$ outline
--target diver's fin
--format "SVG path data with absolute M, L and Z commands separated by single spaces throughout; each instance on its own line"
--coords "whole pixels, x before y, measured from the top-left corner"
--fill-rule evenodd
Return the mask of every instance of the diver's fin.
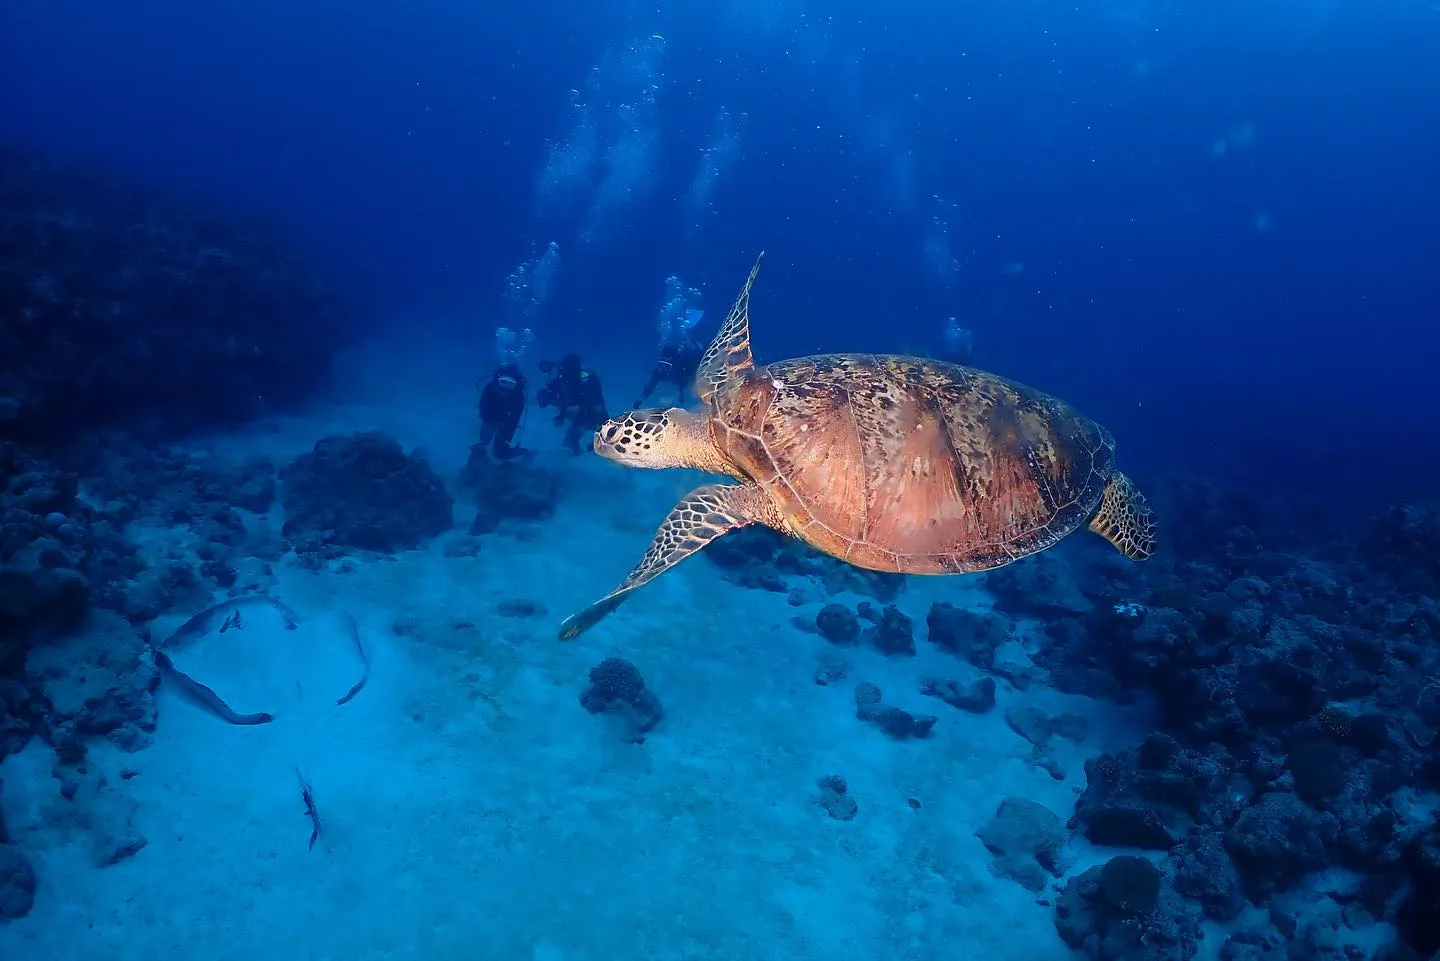
M 1100 507 L 1089 523 L 1089 529 L 1103 537 L 1128 558 L 1138 561 L 1148 559 L 1157 548 L 1157 527 L 1152 509 L 1144 496 L 1127 476 L 1116 471 L 1108 481 L 1103 491 Z
M 646 553 L 617 589 L 564 621 L 559 632 L 559 640 L 570 640 L 584 633 L 617 608 L 632 592 L 728 532 L 755 523 L 762 523 L 771 509 L 768 497 L 756 484 L 708 484 L 693 490 L 675 506 L 657 530 Z
M 718 391 L 754 366 L 750 344 L 748 311 L 751 291 L 764 257 L 761 250 L 734 304 L 702 358 L 697 370 L 695 392 L 708 405 Z

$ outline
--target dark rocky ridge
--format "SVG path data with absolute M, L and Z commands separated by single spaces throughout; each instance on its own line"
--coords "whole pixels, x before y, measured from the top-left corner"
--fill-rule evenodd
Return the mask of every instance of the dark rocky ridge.
M 332 353 L 351 326 L 338 297 L 327 289 L 303 256 L 269 227 L 182 204 L 155 191 L 86 170 L 66 168 L 30 154 L 0 149 L 0 438 L 25 440 L 53 450 L 87 429 L 113 425 L 158 436 L 174 436 L 205 427 L 240 422 L 295 402 L 327 377 Z

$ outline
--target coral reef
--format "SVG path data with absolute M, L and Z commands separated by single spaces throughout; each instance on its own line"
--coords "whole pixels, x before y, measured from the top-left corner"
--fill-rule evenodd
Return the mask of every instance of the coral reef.
M 108 509 L 98 511 L 80 498 L 80 477 L 22 453 L 12 444 L 0 443 L 0 675 L 17 667 L 32 636 L 47 631 L 61 631 L 79 624 L 94 603 L 113 606 L 141 567 L 135 548 L 121 533 L 124 517 Z
M 491 533 L 508 524 L 525 524 L 542 522 L 552 517 L 563 494 L 562 476 L 554 470 L 525 461 L 496 462 L 489 455 L 483 444 L 473 446 L 459 480 L 460 489 L 473 496 L 477 512 L 468 532 L 476 536 Z
M 815 619 L 815 630 L 832 643 L 841 646 L 862 643 L 886 655 L 914 655 L 916 651 L 913 634 L 913 624 L 910 618 L 892 604 L 877 612 L 869 602 L 861 602 L 853 612 L 842 604 L 832 602 L 821 608 Z
M 26 681 L 34 700 L 32 704 L 40 732 L 55 748 L 62 759 L 77 761 L 84 756 L 86 739 L 104 735 L 127 752 L 147 747 L 157 719 L 153 694 L 159 680 L 155 669 L 146 656 L 146 644 L 131 625 L 113 611 L 93 610 L 80 630 L 33 645 L 26 660 Z
M 858 812 L 858 804 L 848 792 L 848 783 L 844 777 L 837 775 L 827 775 L 817 780 L 818 793 L 812 797 L 812 802 L 823 809 L 828 816 L 835 820 L 846 821 L 853 820 Z
M 625 729 L 627 739 L 639 744 L 663 717 L 664 712 L 658 699 L 647 686 L 640 672 L 632 663 L 617 657 L 609 657 L 597 664 L 589 673 L 590 684 L 581 694 L 579 699 L 582 706 L 592 714 L 608 714 L 618 717 Z
M 1002 801 L 993 818 L 976 834 L 993 857 L 992 869 L 997 876 L 1013 880 L 1035 893 L 1045 890 L 1049 878 L 1061 876 L 1065 867 L 1062 853 L 1068 838 L 1062 819 L 1055 813 L 1042 805 L 1024 798 L 1008 797 Z
M 884 703 L 881 689 L 873 683 L 861 682 L 855 690 L 856 718 L 874 725 L 890 737 L 897 740 L 928 737 L 938 720 L 934 715 L 915 715 L 899 707 Z
M 1056 902 L 1056 929 L 1067 945 L 1098 961 L 1181 961 L 1195 957 L 1201 935 L 1198 915 L 1171 888 L 1161 883 L 1160 872 L 1149 860 L 1133 856 L 1120 856 L 1068 880 Z
M 320 286 L 316 272 L 268 226 L 243 223 L 214 211 L 189 209 L 141 186 L 62 167 L 26 153 L 0 150 L 0 436 L 58 446 L 88 428 L 113 424 L 171 436 L 209 425 L 238 422 L 296 402 L 327 374 L 331 355 L 348 325 L 338 298 Z
M 295 553 L 335 557 L 349 548 L 387 553 L 414 548 L 449 529 L 453 519 L 453 498 L 421 454 L 406 454 L 399 443 L 387 435 L 375 431 L 345 436 L 328 436 L 316 442 L 311 453 L 304 454 L 280 471 L 283 505 L 286 515 L 283 532 Z
M 88 763 L 87 751 L 100 738 L 129 753 L 147 748 L 156 724 L 156 670 L 148 651 L 150 622 L 160 614 L 211 604 L 217 589 L 249 593 L 266 586 L 268 564 L 282 552 L 278 539 L 264 534 L 253 521 L 272 508 L 276 493 L 275 469 L 266 461 L 229 462 L 176 449 L 152 447 L 94 434 L 46 460 L 12 442 L 0 442 L 0 760 L 39 737 L 53 750 L 55 786 L 70 828 L 87 841 L 95 865 L 109 866 L 140 851 L 147 842 L 134 826 L 135 803 L 119 783 L 111 784 Z M 0 827 L 0 919 L 21 916 L 32 906 L 37 879 L 28 858 Z
M 709 545 L 702 555 L 720 567 L 724 577 L 741 586 L 788 594 L 800 583 L 815 586 L 826 594 L 849 592 L 865 595 L 889 605 L 897 599 L 906 579 L 900 575 L 864 571 L 822 554 L 795 539 L 786 537 L 764 527 L 750 527 L 725 536 Z
M 1414 506 L 1392 508 L 1351 534 L 1320 540 L 1289 523 L 1286 511 L 1184 479 L 1159 490 L 1160 499 L 1184 504 L 1174 531 L 1176 548 L 1147 568 L 1126 570 L 1080 546 L 1043 555 L 990 579 L 999 615 L 1038 619 L 1047 638 L 1034 659 L 1059 689 L 1127 702 L 1149 695 L 1157 706 L 1159 730 L 1138 745 L 1090 759 L 1072 824 L 1096 845 L 1155 850 L 1159 884 L 1145 923 L 1148 947 L 1133 942 L 1133 924 L 1118 916 L 1101 869 L 1071 881 L 1057 906 L 1057 926 L 1067 943 L 1095 957 L 1141 957 L 1166 944 L 1166 957 L 1185 957 L 1194 951 L 1193 914 L 1229 922 L 1249 903 L 1268 909 L 1275 925 L 1238 929 L 1221 948 L 1222 958 L 1270 957 L 1278 945 L 1292 945 L 1290 958 L 1368 957 L 1348 929 L 1374 919 L 1395 923 L 1405 943 L 1396 957 L 1427 957 L 1440 946 L 1436 928 L 1435 814 L 1410 800 L 1412 791 L 1440 787 L 1440 757 L 1432 748 L 1440 707 L 1431 697 L 1440 669 L 1434 512 Z M 1326 868 L 1341 868 L 1359 879 L 1351 892 L 1328 895 L 1339 919 L 1286 923 L 1278 901 Z M 978 632 L 970 625 L 944 648 L 983 668 L 985 646 L 968 640 Z M 1146 902 L 1155 879 L 1145 872 Z

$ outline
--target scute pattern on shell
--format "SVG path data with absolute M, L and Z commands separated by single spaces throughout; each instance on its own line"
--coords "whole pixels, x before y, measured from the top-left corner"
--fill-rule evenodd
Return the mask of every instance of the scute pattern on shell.
M 1094 511 L 1113 468 L 1113 441 L 1105 430 L 1058 399 L 992 374 L 938 361 L 903 356 L 838 354 L 799 358 L 756 369 L 717 417 L 716 441 L 726 455 L 769 493 L 798 536 L 820 549 L 863 567 L 909 573 L 946 573 L 987 570 L 1047 548 L 1083 524 Z

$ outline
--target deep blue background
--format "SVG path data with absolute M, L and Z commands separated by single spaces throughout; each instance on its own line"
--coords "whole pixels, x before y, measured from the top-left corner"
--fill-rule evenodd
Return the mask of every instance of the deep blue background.
M 635 366 L 645 366 L 666 274 L 704 288 L 712 316 L 724 309 L 757 248 L 771 252 L 754 309 L 761 360 L 821 349 L 930 349 L 951 313 L 975 330 L 978 363 L 1070 398 L 1116 431 L 1124 464 L 1141 472 L 1178 465 L 1328 502 L 1340 518 L 1401 495 L 1434 494 L 1440 417 L 1430 373 L 1440 354 L 1435 325 L 1440 297 L 1440 12 L 1425 0 L 1099 3 L 836 3 L 809 13 L 799 3 L 555 3 L 366 2 L 10 0 L 0 8 L 0 137 L 69 155 L 93 156 L 147 179 L 281 217 L 339 263 L 380 324 L 422 321 L 486 356 L 509 271 L 548 239 L 560 242 L 565 266 L 540 325 L 545 344 L 600 347 L 602 324 L 634 339 Z M 601 64 L 602 88 L 624 99 L 626 48 L 663 34 L 653 128 L 660 153 L 637 195 L 590 245 L 576 244 L 577 218 L 536 221 L 534 196 L 548 141 L 570 133 L 569 95 Z M 738 158 L 720 180 L 701 230 L 687 238 L 679 205 L 720 106 L 749 115 Z M 959 279 L 947 286 L 922 255 L 934 210 L 949 210 Z M 1254 138 L 1217 156 L 1212 146 L 1247 124 Z M 910 170 L 909 192 L 895 190 L 896 171 Z

